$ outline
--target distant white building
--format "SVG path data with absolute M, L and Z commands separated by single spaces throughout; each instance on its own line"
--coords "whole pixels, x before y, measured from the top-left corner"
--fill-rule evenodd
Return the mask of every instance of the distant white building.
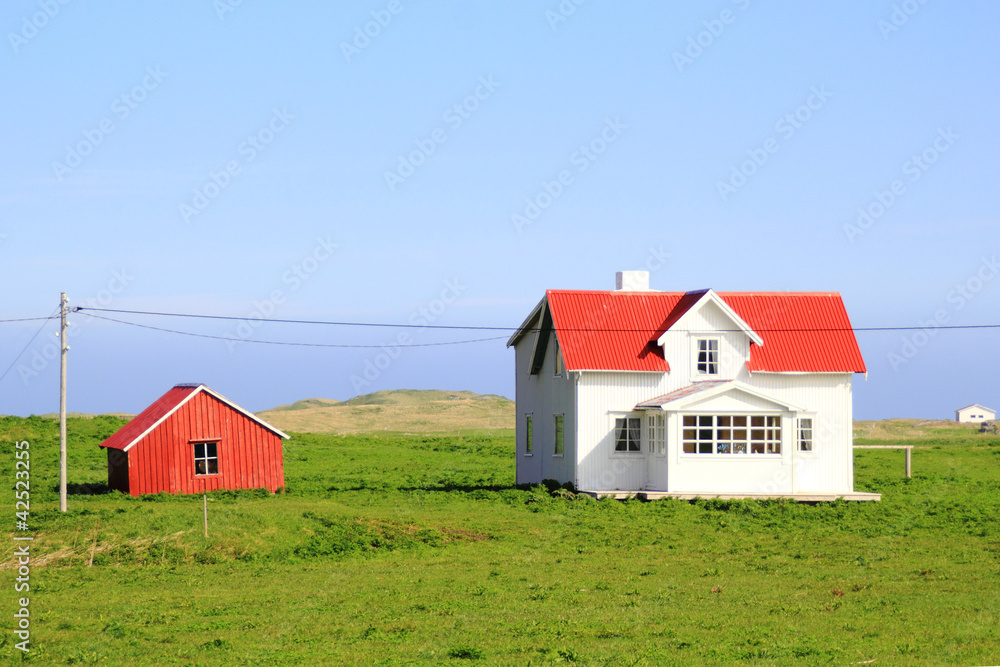
M 995 419 L 995 411 L 978 404 L 974 404 L 962 408 L 955 411 L 955 416 L 957 422 L 980 422 Z
M 622 272 L 615 291 L 549 290 L 507 344 L 516 349 L 517 483 L 536 483 L 549 478 L 597 495 L 692 496 L 782 496 L 818 500 L 879 500 L 879 495 L 853 491 L 852 375 L 867 371 L 840 295 L 832 292 L 661 292 L 648 289 L 648 272 Z

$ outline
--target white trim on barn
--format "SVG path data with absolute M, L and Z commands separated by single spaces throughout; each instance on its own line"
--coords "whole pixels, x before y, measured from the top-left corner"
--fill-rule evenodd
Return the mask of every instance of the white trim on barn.
M 205 385 L 200 383 L 199 385 L 176 385 L 180 387 L 191 386 L 195 389 L 187 395 L 146 429 L 131 440 L 128 444 L 121 448 L 122 451 L 127 452 L 186 404 L 201 392 L 207 393 L 238 412 L 284 439 L 290 439 L 290 436 L 261 419 Z

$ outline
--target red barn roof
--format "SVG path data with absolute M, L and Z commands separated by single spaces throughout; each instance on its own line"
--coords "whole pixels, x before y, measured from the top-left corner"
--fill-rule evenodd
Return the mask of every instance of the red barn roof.
M 567 370 L 668 371 L 670 366 L 656 340 L 711 291 L 682 292 L 654 292 L 548 290 L 546 296 L 508 343 L 512 345 L 539 323 L 546 306 L 550 312 Z M 716 295 L 763 341 L 763 346 L 752 342 L 747 367 L 752 372 L 867 372 L 840 294 L 835 292 L 721 292 Z
M 214 397 L 282 438 L 287 439 L 289 436 L 202 384 L 177 384 L 100 445 L 100 447 L 127 451 L 135 444 L 200 392 L 204 392 Z

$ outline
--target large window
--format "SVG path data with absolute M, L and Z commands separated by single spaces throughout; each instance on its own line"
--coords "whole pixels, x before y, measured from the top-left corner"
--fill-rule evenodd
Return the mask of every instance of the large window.
M 219 473 L 218 461 L 217 442 L 203 442 L 201 443 L 193 443 L 194 449 L 194 453 L 195 475 L 210 475 Z
M 617 418 L 615 421 L 615 452 L 641 452 L 641 420 L 636 417 L 630 417 L 628 418 Z
M 555 415 L 555 438 L 554 455 L 562 456 L 564 452 L 564 415 Z
M 526 448 L 525 452 L 527 456 L 533 453 L 533 414 L 525 414 L 526 438 Z
M 649 444 L 650 451 L 658 455 L 665 455 L 665 446 L 666 442 L 665 433 L 665 415 L 659 414 L 654 414 L 647 417 L 647 437 Z
M 798 420 L 798 450 L 804 452 L 813 452 L 813 422 L 811 418 L 802 418 Z
M 715 338 L 703 338 L 697 340 L 697 349 L 696 370 L 699 375 L 719 375 L 719 339 Z
M 683 452 L 689 454 L 781 454 L 781 422 L 779 416 L 752 415 L 684 415 L 683 420 Z

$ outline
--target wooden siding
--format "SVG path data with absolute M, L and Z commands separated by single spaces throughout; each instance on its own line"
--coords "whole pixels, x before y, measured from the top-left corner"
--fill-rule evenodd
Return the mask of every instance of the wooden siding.
M 516 480 L 517 484 L 538 483 L 545 479 L 554 479 L 561 483 L 570 482 L 576 484 L 577 418 L 574 381 L 565 370 L 561 376 L 555 376 L 554 358 L 557 345 L 556 336 L 548 336 L 543 362 L 537 374 L 529 374 L 536 331 L 519 339 L 515 346 L 516 395 L 515 400 L 517 413 L 516 432 Z M 564 452 L 562 456 L 554 456 L 555 414 L 563 414 Z M 526 456 L 526 413 L 533 413 L 533 454 Z
M 281 438 L 209 394 L 201 391 L 132 447 L 128 453 L 128 490 L 133 496 L 161 492 L 188 494 L 224 489 L 242 489 L 265 488 L 273 492 L 284 486 Z M 217 441 L 219 473 L 214 475 L 195 475 L 193 442 Z

